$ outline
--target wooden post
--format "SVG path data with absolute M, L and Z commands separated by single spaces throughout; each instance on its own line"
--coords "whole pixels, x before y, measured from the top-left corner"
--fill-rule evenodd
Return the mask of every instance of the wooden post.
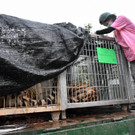
M 39 94 L 39 100 L 42 100 L 43 96 L 42 95 L 42 87 L 41 83 L 38 83 L 37 86 L 38 86 Z
M 51 112 L 52 120 L 55 121 L 59 121 L 60 111 L 56 111 L 58 112 Z
M 63 111 L 67 109 L 67 92 L 66 79 L 66 70 L 65 72 L 61 73 L 58 78 L 58 82 L 60 94 L 60 100 L 61 110 L 63 110 Z
M 61 73 L 58 78 L 59 93 L 60 100 L 59 98 L 60 103 L 60 107 L 62 111 L 61 114 L 62 115 L 62 119 L 66 119 L 66 115 L 67 103 L 67 93 L 66 78 L 66 71 L 62 73 Z
M 130 112 L 129 109 L 129 105 L 127 104 L 123 104 L 122 107 L 122 111 L 128 113 L 126 112 Z
M 66 110 L 61 112 L 61 116 L 62 120 L 65 120 L 66 118 Z

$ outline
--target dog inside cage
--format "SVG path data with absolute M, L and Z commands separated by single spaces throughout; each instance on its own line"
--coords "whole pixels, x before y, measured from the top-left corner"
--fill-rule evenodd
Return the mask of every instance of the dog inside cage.
M 68 101 L 69 103 L 82 102 L 89 102 L 107 100 L 115 100 L 124 99 L 126 94 L 124 90 L 122 85 L 120 87 L 120 83 L 122 84 L 122 77 L 123 73 L 122 72 L 119 64 L 115 64 L 99 63 L 97 53 L 96 47 L 101 47 L 111 49 L 115 49 L 115 50 L 117 54 L 117 50 L 115 46 L 115 42 L 113 41 L 102 40 L 96 39 L 91 38 L 86 46 L 84 46 L 83 50 L 80 56 L 76 62 L 67 70 L 67 89 Z
M 14 107 L 18 108 L 23 107 L 33 107 L 42 106 L 53 105 L 57 104 L 57 78 L 55 78 L 53 79 L 39 83 L 36 85 L 32 87 L 27 89 L 28 90 L 21 91 L 20 93 L 12 94 L 6 96 L 0 97 L 0 108 L 9 108 Z

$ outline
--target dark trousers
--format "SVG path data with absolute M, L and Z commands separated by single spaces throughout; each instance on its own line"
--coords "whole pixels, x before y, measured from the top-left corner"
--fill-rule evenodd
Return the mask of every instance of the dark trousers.
M 135 61 L 131 61 L 133 62 L 130 62 L 131 68 L 131 73 L 133 77 L 134 81 L 135 79 Z

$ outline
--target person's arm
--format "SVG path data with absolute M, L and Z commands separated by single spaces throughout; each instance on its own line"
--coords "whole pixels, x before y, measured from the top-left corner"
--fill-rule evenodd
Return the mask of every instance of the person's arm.
M 116 29 L 112 27 L 108 27 L 108 28 L 101 30 L 96 31 L 95 34 L 102 35 L 103 34 L 107 34 L 115 30 Z

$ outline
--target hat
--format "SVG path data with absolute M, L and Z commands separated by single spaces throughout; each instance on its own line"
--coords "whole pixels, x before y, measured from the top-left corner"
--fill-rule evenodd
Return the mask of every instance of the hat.
M 104 22 L 107 18 L 107 17 L 111 15 L 109 12 L 104 12 L 106 13 L 102 13 L 99 18 L 100 25 L 101 24 L 105 23 Z

